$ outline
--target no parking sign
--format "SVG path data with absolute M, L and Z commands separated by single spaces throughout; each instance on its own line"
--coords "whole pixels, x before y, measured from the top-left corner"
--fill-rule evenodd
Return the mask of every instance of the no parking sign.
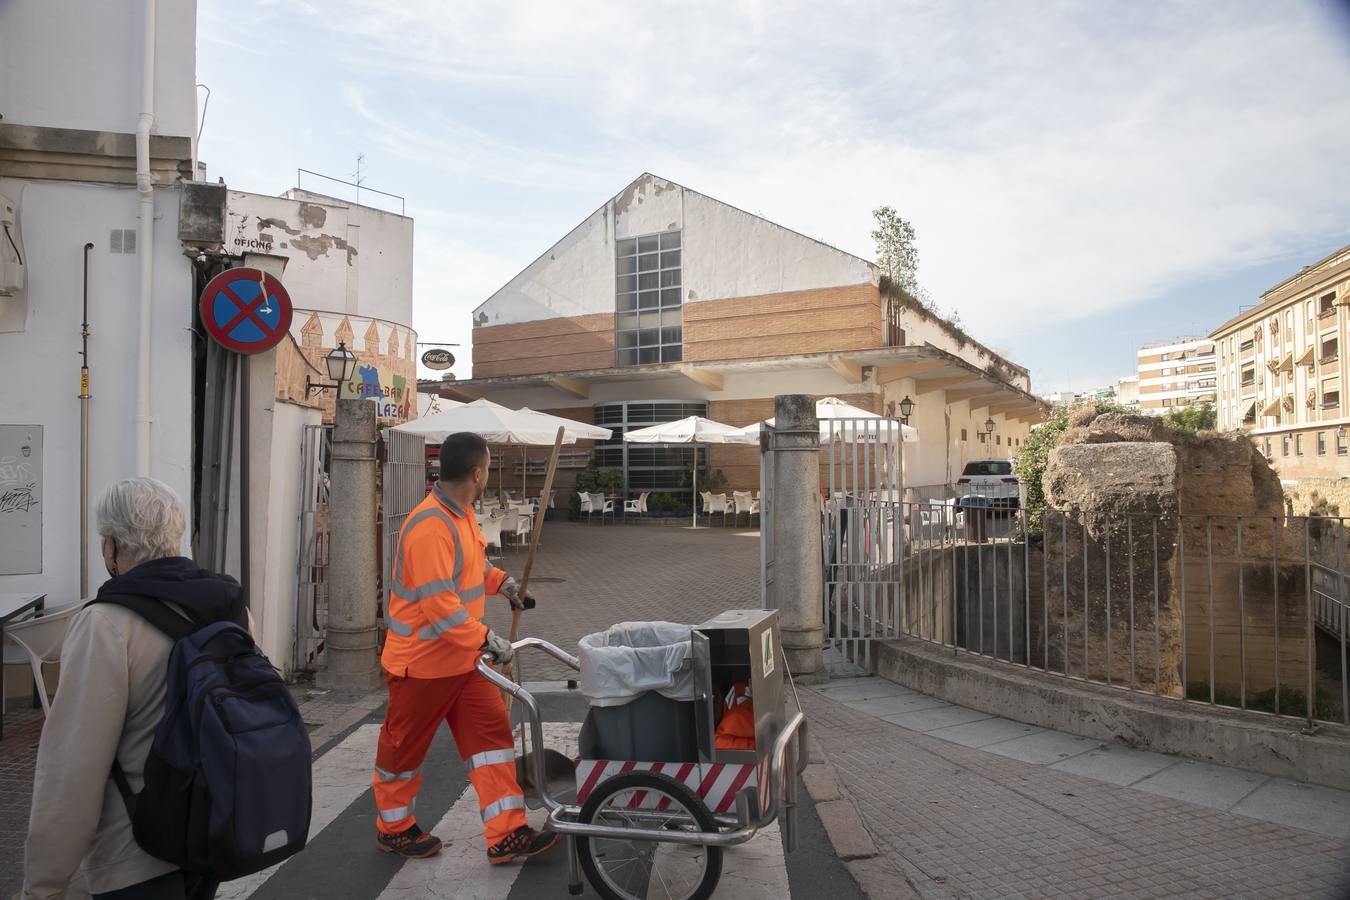
M 244 267 L 231 269 L 212 278 L 203 291 L 200 300 L 200 315 L 206 330 L 222 346 L 239 354 L 254 354 L 270 349 L 280 342 L 290 329 L 293 314 L 291 299 L 283 286 L 276 278 L 257 269 Z

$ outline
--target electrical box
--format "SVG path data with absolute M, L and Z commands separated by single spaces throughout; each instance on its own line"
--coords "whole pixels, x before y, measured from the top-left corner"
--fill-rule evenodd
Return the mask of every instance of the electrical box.
M 17 222 L 17 204 L 7 196 L 0 194 L 0 298 L 15 298 L 22 292 L 25 281 L 25 268 L 22 244 Z
M 226 227 L 226 186 L 222 184 L 213 184 L 202 182 L 183 183 L 180 195 L 178 237 L 181 242 L 202 249 L 218 249 L 224 244 Z

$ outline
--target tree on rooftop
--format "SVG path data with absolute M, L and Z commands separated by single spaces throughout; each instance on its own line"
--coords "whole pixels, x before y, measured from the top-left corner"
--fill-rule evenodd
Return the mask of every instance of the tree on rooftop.
M 918 253 L 915 245 L 916 235 L 914 227 L 889 206 L 883 206 L 872 211 L 878 227 L 871 233 L 876 245 L 876 262 L 896 286 L 916 297 L 922 297 L 917 281 Z

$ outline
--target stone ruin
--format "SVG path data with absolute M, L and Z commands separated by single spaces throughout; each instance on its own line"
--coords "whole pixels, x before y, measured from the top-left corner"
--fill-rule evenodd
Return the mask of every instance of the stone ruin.
M 1251 698 L 1276 687 L 1304 689 L 1310 648 L 1306 629 L 1305 524 L 1285 522 L 1280 480 L 1246 435 L 1235 433 L 1181 434 L 1153 417 L 1115 414 L 1096 416 L 1088 409 L 1078 415 L 1051 456 L 1043 480 L 1047 506 L 1042 573 L 1046 612 L 1033 624 L 1042 631 L 1039 651 L 1052 669 L 1174 696 L 1209 697 L 1211 680 L 1219 698 Z

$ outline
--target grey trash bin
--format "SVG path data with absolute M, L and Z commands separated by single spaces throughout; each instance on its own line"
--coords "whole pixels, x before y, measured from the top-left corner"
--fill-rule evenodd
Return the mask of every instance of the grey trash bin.
M 610 760 L 694 762 L 699 758 L 697 715 L 698 694 L 692 656 L 691 626 L 664 622 L 625 622 L 584 638 L 579 642 L 580 686 L 590 705 L 578 739 L 581 758 Z

